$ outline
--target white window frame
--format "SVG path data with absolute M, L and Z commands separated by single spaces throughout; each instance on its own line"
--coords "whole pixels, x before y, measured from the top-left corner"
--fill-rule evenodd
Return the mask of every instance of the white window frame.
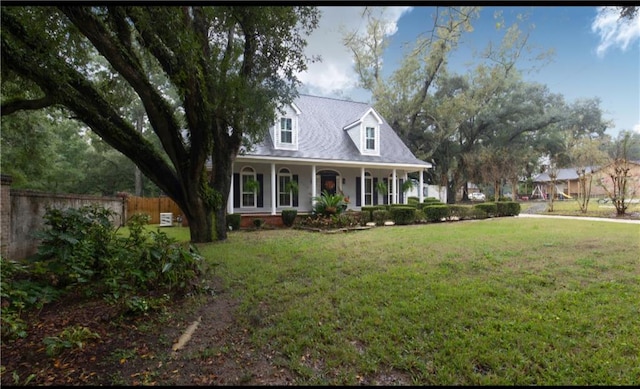
M 377 140 L 376 133 L 376 128 L 374 127 L 366 126 L 365 129 L 365 138 L 364 140 L 365 150 L 372 152 L 376 151 Z M 369 141 L 373 142 L 373 147 L 369 147 Z M 372 133 L 370 137 L 370 132 Z
M 301 112 L 295 104 L 292 104 L 288 107 L 283 109 L 276 118 L 276 122 L 273 125 L 271 132 L 273 136 L 274 145 L 275 149 L 290 150 L 298 150 L 299 119 Z M 289 133 L 285 123 L 290 120 L 291 124 L 291 128 L 290 132 L 291 136 L 291 142 L 283 142 L 283 132 Z M 282 128 L 284 124 L 285 128 Z
M 241 172 L 240 177 L 240 200 L 241 198 L 240 207 L 243 208 L 253 208 L 257 207 L 257 191 L 253 192 L 254 191 L 245 190 L 245 182 L 251 179 L 257 181 L 257 177 L 256 173 L 254 169 L 250 167 L 244 167 Z M 252 194 L 253 205 L 245 203 L 245 198 L 250 198 Z
M 360 128 L 360 142 L 361 153 L 364 155 L 380 155 L 380 125 L 369 122 L 367 123 L 362 123 L 359 128 Z M 368 148 L 368 141 L 372 141 L 374 148 Z M 373 129 L 373 137 L 369 136 L 370 129 Z
M 283 144 L 289 145 L 293 145 L 293 131 L 294 133 L 293 124 L 293 119 L 289 117 L 281 117 L 280 120 L 280 142 Z M 283 140 L 285 134 L 288 134 L 290 138 L 289 142 Z M 291 127 L 287 128 L 286 124 L 288 123 Z
M 293 181 L 293 176 L 291 172 L 288 168 L 281 168 L 278 173 L 278 192 L 277 199 L 279 207 L 292 207 L 293 201 L 293 195 L 292 191 L 285 191 L 285 187 L 287 183 L 282 181 L 284 179 L 289 182 Z M 288 196 L 289 203 L 281 202 L 282 196 Z

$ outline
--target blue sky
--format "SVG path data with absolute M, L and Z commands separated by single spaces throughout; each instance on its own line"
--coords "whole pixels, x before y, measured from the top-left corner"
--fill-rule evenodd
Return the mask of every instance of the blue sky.
M 482 8 L 479 18 L 473 22 L 474 31 L 465 35 L 457 51 L 451 58 L 449 68 L 457 73 L 466 73 L 474 51 L 481 51 L 490 41 L 499 45 L 503 32 L 496 30 L 495 12 L 500 10 L 507 26 L 516 21 L 517 15 L 526 15 L 526 20 L 520 23 L 520 29 L 530 31 L 529 43 L 541 51 L 553 51 L 549 61 L 537 72 L 524 72 L 531 62 L 524 61 L 517 63 L 526 80 L 547 85 L 551 92 L 562 94 L 570 104 L 578 99 L 600 98 L 605 119 L 612 120 L 615 124 L 606 132 L 615 136 L 621 129 L 640 132 L 640 18 L 622 23 L 617 20 L 617 15 L 606 8 L 591 6 L 493 6 Z M 334 97 L 347 97 L 357 101 L 369 101 L 370 95 L 365 91 L 356 87 L 357 78 L 353 70 L 352 58 L 342 44 L 342 33 L 345 29 L 362 31 L 366 25 L 362 15 L 363 7 L 320 7 L 322 15 L 318 29 L 309 38 L 308 55 L 321 55 L 323 62 L 311 64 L 307 72 L 299 75 L 305 86 L 304 93 Z M 376 13 L 383 16 L 388 24 L 390 44 L 384 59 L 384 72 L 393 71 L 402 55 L 402 43 L 414 41 L 417 34 L 430 28 L 434 7 L 373 7 Z

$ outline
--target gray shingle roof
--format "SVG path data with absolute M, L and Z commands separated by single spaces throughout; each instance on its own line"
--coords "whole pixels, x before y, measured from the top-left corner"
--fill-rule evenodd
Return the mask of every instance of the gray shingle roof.
M 578 178 L 578 175 L 575 168 L 563 168 L 557 170 L 557 176 L 556 180 L 562 181 L 569 180 L 574 180 Z M 550 182 L 551 180 L 548 172 L 547 172 L 536 175 L 533 179 L 533 182 Z M 586 173 L 590 173 L 593 171 L 597 170 L 597 167 L 586 167 Z
M 248 156 L 281 157 L 287 157 L 303 159 L 315 159 L 333 161 L 352 161 L 391 164 L 411 164 L 431 167 L 429 163 L 417 159 L 384 119 L 380 127 L 380 156 L 362 155 L 347 133 L 344 127 L 357 121 L 372 107 L 366 103 L 357 102 L 306 95 L 300 95 L 294 102 L 301 112 L 299 120 L 298 150 L 279 150 L 274 148 L 274 142 L 268 135 L 262 143 L 255 145 L 251 151 L 244 153 Z

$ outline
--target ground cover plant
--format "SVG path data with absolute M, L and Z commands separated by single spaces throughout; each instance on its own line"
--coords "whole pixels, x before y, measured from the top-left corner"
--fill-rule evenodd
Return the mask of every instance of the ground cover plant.
M 82 352 L 63 351 L 57 359 L 48 358 L 42 343 L 30 347 L 32 357 L 16 361 L 10 345 L 2 345 L 2 383 L 44 383 L 77 377 L 68 383 L 174 385 L 246 384 L 487 385 L 636 385 L 640 376 L 639 349 L 640 314 L 636 296 L 640 295 L 639 225 L 584 221 L 519 218 L 496 218 L 461 222 L 385 227 L 338 234 L 321 234 L 303 230 L 283 229 L 230 232 L 227 242 L 198 246 L 201 254 L 210 266 L 212 282 L 216 284 L 214 295 L 186 300 L 159 315 L 148 315 L 144 320 L 118 322 L 115 327 L 97 328 L 92 321 L 87 330 L 100 335 L 100 349 L 88 347 Z M 200 318 L 200 325 L 185 348 L 173 353 L 170 347 L 190 323 Z M 179 235 L 182 227 L 170 227 L 165 232 Z

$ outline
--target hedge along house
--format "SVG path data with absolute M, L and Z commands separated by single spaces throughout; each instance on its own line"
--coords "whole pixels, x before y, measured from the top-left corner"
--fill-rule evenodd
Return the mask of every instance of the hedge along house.
M 233 164 L 233 174 L 227 212 L 248 215 L 279 215 L 283 209 L 297 209 L 299 214 L 313 211 L 313 197 L 318 196 L 325 190 L 332 194 L 342 194 L 349 200 L 348 209 L 357 210 L 366 205 L 407 203 L 407 198 L 401 188 L 409 173 L 419 172 L 419 186 L 423 186 L 423 171 L 433 166 L 429 163 L 417 159 L 384 119 L 369 104 L 301 94 L 290 106 L 284 108 L 284 114 L 279 114 L 264 140 L 249 150 L 241 150 Z M 377 189 L 380 182 L 386 183 L 386 193 L 382 194 Z M 421 203 L 423 199 L 422 191 L 418 191 Z M 296 182 L 297 191 L 292 187 L 291 182 Z

